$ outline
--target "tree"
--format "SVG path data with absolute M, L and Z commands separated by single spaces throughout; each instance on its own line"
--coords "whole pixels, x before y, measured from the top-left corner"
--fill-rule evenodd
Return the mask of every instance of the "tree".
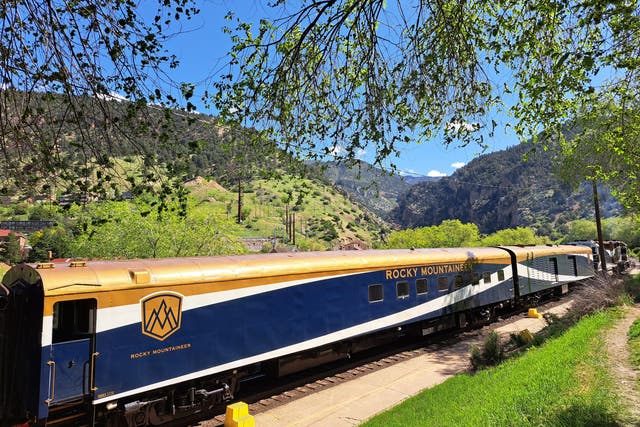
M 577 182 L 576 178 L 599 182 L 607 182 L 613 194 L 629 209 L 635 212 L 640 212 L 640 176 L 637 172 L 640 164 L 640 99 L 639 94 L 624 96 L 614 93 L 607 95 L 597 95 L 580 109 L 579 116 L 566 126 L 569 133 L 574 134 L 572 138 L 564 139 L 560 145 L 562 164 L 562 176 L 569 182 Z
M 481 239 L 481 246 L 523 245 L 528 245 L 545 244 L 550 243 L 549 238 L 536 236 L 535 232 L 531 228 L 525 227 L 518 227 L 515 229 L 510 229 L 500 230 Z
M 21 251 L 20 241 L 18 235 L 13 232 L 9 232 L 7 240 L 3 242 L 0 246 L 0 261 L 4 262 L 11 265 L 16 264 L 23 260 L 23 255 Z
M 110 187 L 114 172 L 112 157 L 126 154 L 140 154 L 145 160 L 145 171 L 138 177 L 128 176 L 132 184 L 142 185 L 160 179 L 153 171 L 157 152 L 167 146 L 180 147 L 171 131 L 171 123 L 175 118 L 168 109 L 186 101 L 186 110 L 193 110 L 194 106 L 188 102 L 194 86 L 171 81 L 166 72 L 178 65 L 176 58 L 166 51 L 163 46 L 177 21 L 190 18 L 198 12 L 190 0 L 158 0 L 156 12 L 145 13 L 134 0 L 91 0 L 81 1 L 59 0 L 11 0 L 0 3 L 0 25 L 2 29 L 0 56 L 0 161 L 3 179 L 0 190 L 7 191 L 14 186 L 26 189 L 40 189 L 44 192 L 54 186 L 67 187 L 85 193 L 99 193 Z M 156 189 L 160 186 L 148 185 L 147 189 Z
M 640 16 L 636 2 L 584 1 L 538 1 L 506 0 L 487 2 L 417 0 L 413 1 L 309 0 L 292 6 L 285 0 L 273 2 L 275 20 L 261 20 L 257 28 L 239 20 L 227 29 L 233 40 L 229 70 L 223 77 L 213 98 L 224 120 L 233 123 L 257 123 L 285 149 L 331 156 L 353 162 L 363 148 L 375 148 L 375 163 L 381 166 L 398 151 L 401 143 L 426 140 L 443 133 L 446 145 L 456 140 L 465 145 L 474 141 L 484 145 L 483 135 L 491 135 L 496 125 L 490 113 L 507 109 L 515 118 L 514 126 L 521 138 L 547 141 L 566 138 L 566 124 L 601 94 L 612 93 L 616 106 L 636 106 L 639 98 Z M 624 141 L 617 137 L 611 144 L 618 148 Z M 621 129 L 623 133 L 634 121 L 625 121 Z M 502 99 L 513 97 L 513 105 Z
M 596 237 L 596 225 L 594 221 L 583 219 L 575 220 L 568 224 L 568 230 L 563 240 L 563 243 L 567 243 L 572 241 L 589 240 L 594 240 Z
M 72 237 L 66 228 L 62 226 L 56 226 L 34 232 L 29 237 L 29 242 L 32 248 L 29 252 L 29 261 L 33 262 L 38 261 L 49 261 L 49 253 L 55 258 L 71 257 L 70 242 Z
M 135 202 L 108 202 L 87 207 L 86 217 L 81 220 L 70 250 L 73 256 L 78 257 L 113 259 L 150 258 L 192 256 L 206 256 L 241 253 L 246 250 L 240 241 L 233 232 L 233 224 L 223 219 L 223 214 L 208 211 L 204 207 L 197 208 L 191 204 L 185 208 L 189 214 L 185 216 L 181 214 L 183 209 L 176 206 L 159 214 L 151 204 L 139 200 Z
M 388 237 L 386 247 L 389 248 L 408 248 L 412 247 L 419 248 L 452 247 L 479 246 L 480 241 L 479 228 L 474 224 L 470 223 L 464 224 L 458 220 L 446 220 L 437 226 L 431 226 L 404 230 L 391 233 Z

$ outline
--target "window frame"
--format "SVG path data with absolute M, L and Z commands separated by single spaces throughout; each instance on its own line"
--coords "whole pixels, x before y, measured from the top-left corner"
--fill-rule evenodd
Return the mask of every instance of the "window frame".
M 437 288 L 439 292 L 444 292 L 449 291 L 449 285 L 450 287 L 449 278 L 446 276 L 438 276 L 437 281 Z M 443 287 L 443 280 L 446 281 L 446 288 Z
M 381 302 L 384 301 L 384 288 L 382 284 L 372 284 L 368 285 L 368 302 L 371 303 Z M 377 296 L 371 292 L 374 290 L 376 290 L 379 289 L 380 298 L 378 299 L 372 299 L 372 295 Z
M 428 294 L 428 280 L 425 278 L 419 278 L 421 279 L 416 279 L 415 283 L 416 287 L 416 295 L 424 295 Z M 420 287 L 423 283 L 424 285 L 424 291 L 422 292 L 419 291 L 419 284 L 420 282 Z
M 409 283 L 408 281 L 400 281 L 396 282 L 396 295 L 397 299 L 404 299 L 409 298 L 410 294 L 410 290 Z M 400 293 L 400 289 L 401 285 L 404 289 L 403 290 L 407 289 L 405 294 L 404 291 L 401 295 Z

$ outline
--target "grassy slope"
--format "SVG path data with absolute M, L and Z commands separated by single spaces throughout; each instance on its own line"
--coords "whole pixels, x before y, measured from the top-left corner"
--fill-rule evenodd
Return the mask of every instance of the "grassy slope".
M 295 213 L 296 229 L 296 243 L 306 249 L 330 249 L 335 247 L 339 241 L 344 242 L 354 238 L 361 240 L 370 244 L 379 240 L 379 232 L 387 227 L 374 215 L 363 210 L 333 188 L 312 180 L 283 176 L 278 179 L 254 181 L 243 195 L 243 212 L 245 213 L 243 237 L 271 237 L 276 232 L 279 237 L 285 233 L 284 219 L 287 205 L 290 213 Z M 192 195 L 199 200 L 207 201 L 211 208 L 227 214 L 231 218 L 237 217 L 237 193 L 235 189 L 222 189 L 213 183 L 200 181 L 189 186 Z M 329 231 L 334 229 L 338 236 L 333 240 Z
M 617 415 L 622 410 L 615 395 L 614 387 L 606 369 L 607 362 L 602 333 L 613 321 L 616 315 L 613 310 L 589 316 L 562 336 L 547 343 L 539 348 L 532 348 L 522 356 L 491 369 L 481 371 L 475 375 L 459 375 L 431 389 L 376 417 L 363 425 L 368 427 L 381 426 L 521 426 L 609 426 L 618 425 Z

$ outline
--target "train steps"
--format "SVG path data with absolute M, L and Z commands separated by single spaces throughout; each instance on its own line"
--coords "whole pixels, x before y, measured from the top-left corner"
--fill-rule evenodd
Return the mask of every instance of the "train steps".
M 91 422 L 91 414 L 87 411 L 88 405 L 84 400 L 79 400 L 77 401 L 70 402 L 57 406 L 51 407 L 49 411 L 49 415 L 47 419 L 47 427 L 61 427 L 65 426 L 80 427 L 89 426 Z

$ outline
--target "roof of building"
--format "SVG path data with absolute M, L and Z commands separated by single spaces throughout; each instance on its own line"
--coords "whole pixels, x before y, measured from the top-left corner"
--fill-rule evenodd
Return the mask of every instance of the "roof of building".
M 22 234 L 16 231 L 5 229 L 0 229 L 0 237 L 7 237 L 12 233 L 15 235 L 20 237 L 24 237 Z

